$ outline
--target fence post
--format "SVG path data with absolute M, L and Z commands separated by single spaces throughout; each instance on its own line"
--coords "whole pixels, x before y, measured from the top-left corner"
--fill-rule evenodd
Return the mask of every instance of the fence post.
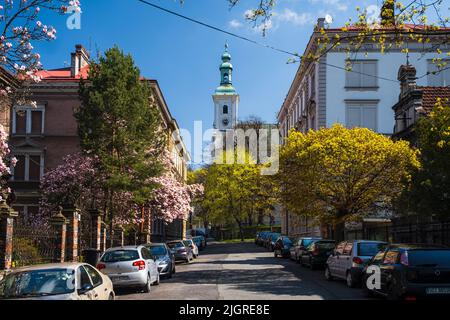
M 51 225 L 56 236 L 55 241 L 55 250 L 53 260 L 57 263 L 63 263 L 65 260 L 66 238 L 67 226 L 67 220 L 62 213 L 61 209 L 57 214 L 53 216 L 50 220 Z
M 101 236 L 100 249 L 102 252 L 106 250 L 107 248 L 107 227 L 105 222 L 101 222 Z
M 19 214 L 6 204 L 5 198 L 3 195 L 0 204 L 0 270 L 9 270 L 12 265 L 13 241 L 13 229 L 14 219 Z
M 97 209 L 91 209 L 93 210 L 89 210 L 91 221 L 91 236 L 90 234 L 91 241 L 90 246 L 95 249 L 100 250 L 101 250 L 101 238 L 102 222 L 102 218 L 103 214 Z
M 119 226 L 117 226 L 114 231 L 114 236 L 113 245 L 116 246 L 124 246 L 124 231 L 123 227 Z
M 79 258 L 78 246 L 78 242 L 80 211 L 72 206 L 65 206 L 62 211 L 63 216 L 67 219 L 66 244 L 66 248 L 65 261 L 69 261 L 78 262 Z

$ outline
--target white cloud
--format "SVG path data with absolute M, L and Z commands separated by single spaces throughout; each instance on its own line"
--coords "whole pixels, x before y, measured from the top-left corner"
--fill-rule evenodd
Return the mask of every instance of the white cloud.
M 314 24 L 315 20 L 314 16 L 310 13 L 308 12 L 298 13 L 292 10 L 286 8 L 285 10 L 280 13 L 274 13 L 274 19 L 281 21 L 293 23 L 293 24 L 301 26 L 309 24 Z
M 242 27 L 244 25 L 241 22 L 235 19 L 234 19 L 230 21 L 229 22 L 229 26 L 234 29 L 238 29 Z
M 339 11 L 347 11 L 349 7 L 350 1 L 348 0 L 307 0 L 312 4 L 321 4 L 328 7 L 331 6 L 332 6 Z

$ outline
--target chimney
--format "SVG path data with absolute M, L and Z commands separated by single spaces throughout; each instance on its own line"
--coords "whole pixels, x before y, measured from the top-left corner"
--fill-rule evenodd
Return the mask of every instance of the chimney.
M 72 77 L 76 77 L 80 72 L 80 70 L 84 67 L 89 64 L 90 57 L 88 52 L 86 50 L 82 45 L 79 44 L 75 46 L 75 52 L 71 54 L 71 75 Z
M 382 26 L 391 27 L 395 25 L 395 0 L 384 0 L 381 10 L 381 24 Z
M 410 92 L 416 88 L 416 71 L 415 67 L 409 64 L 405 65 L 402 65 L 399 70 L 398 75 L 398 80 L 400 81 L 401 89 L 400 95 L 400 99 L 404 98 Z
M 317 30 L 319 31 L 323 28 L 325 27 L 325 18 L 318 18 L 317 23 Z

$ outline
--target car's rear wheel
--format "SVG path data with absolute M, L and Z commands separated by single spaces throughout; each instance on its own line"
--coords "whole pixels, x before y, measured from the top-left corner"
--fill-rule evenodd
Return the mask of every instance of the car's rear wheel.
M 326 266 L 325 271 L 325 276 L 326 280 L 331 281 L 333 280 L 333 277 L 330 271 L 328 266 Z
M 143 290 L 144 293 L 150 293 L 151 289 L 151 279 L 150 275 L 147 275 L 147 282 L 144 287 Z

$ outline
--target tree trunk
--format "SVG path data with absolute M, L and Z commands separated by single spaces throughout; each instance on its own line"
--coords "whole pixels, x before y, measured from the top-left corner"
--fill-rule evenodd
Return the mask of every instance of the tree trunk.
M 336 242 L 340 242 L 346 240 L 344 239 L 345 223 L 343 222 L 335 222 L 334 227 L 333 233 L 334 239 Z

